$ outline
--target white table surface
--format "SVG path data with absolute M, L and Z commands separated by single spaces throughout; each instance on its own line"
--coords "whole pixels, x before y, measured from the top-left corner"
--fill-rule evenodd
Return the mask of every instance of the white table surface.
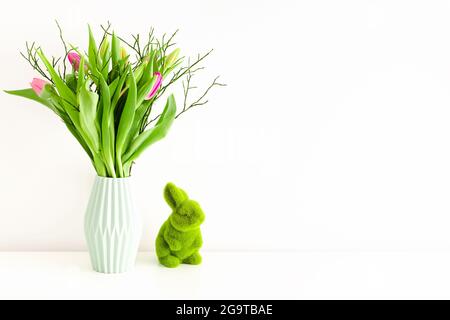
M 0 299 L 373 299 L 450 299 L 450 252 L 416 253 L 301 253 L 285 252 L 281 253 L 261 252 L 203 252 L 204 262 L 201 266 L 182 266 L 176 269 L 163 268 L 157 262 L 153 253 L 140 253 L 134 270 L 126 274 L 106 275 L 91 271 L 87 252 L 1 252 L 0 257 Z

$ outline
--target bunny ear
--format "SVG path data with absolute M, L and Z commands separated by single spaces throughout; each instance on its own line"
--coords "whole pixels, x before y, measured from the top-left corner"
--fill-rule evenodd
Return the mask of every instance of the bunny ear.
M 173 209 L 174 209 L 183 202 L 188 199 L 188 197 L 185 191 L 177 187 L 172 183 L 168 183 L 165 188 L 164 191 L 164 197 L 169 206 Z

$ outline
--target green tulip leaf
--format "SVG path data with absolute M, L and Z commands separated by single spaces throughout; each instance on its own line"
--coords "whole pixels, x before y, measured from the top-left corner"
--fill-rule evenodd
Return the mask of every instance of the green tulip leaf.
M 85 78 L 84 80 L 85 74 L 84 68 L 85 64 L 85 60 L 84 56 L 81 56 L 80 62 L 79 65 L 78 79 L 77 86 L 77 95 L 80 92 L 82 87 L 84 87 L 85 83 Z
M 158 121 L 154 127 L 140 134 L 131 144 L 126 153 L 123 157 L 124 163 L 129 163 L 136 159 L 146 148 L 165 137 L 171 126 L 175 117 L 176 113 L 176 104 L 174 96 L 170 95 L 167 100 L 165 107 Z
M 88 138 L 92 147 L 94 152 L 99 152 L 99 134 L 97 130 L 95 122 L 96 122 L 97 109 L 98 99 L 98 95 L 94 92 L 89 91 L 87 83 L 81 88 L 79 95 L 79 106 L 80 110 L 79 115 L 80 126 Z
M 118 83 L 114 91 L 114 94 L 112 99 L 111 108 L 114 110 L 118 102 L 121 95 L 122 90 L 124 85 L 127 78 L 127 74 L 128 73 L 124 72 L 119 79 Z M 112 90 L 109 91 L 112 92 Z
M 17 90 L 7 90 L 3 91 L 9 94 L 19 96 L 36 101 L 46 106 L 52 110 L 54 109 L 54 107 L 50 101 L 48 99 L 44 99 L 40 97 L 35 93 L 33 89 L 29 88 L 25 89 Z
M 76 106 L 77 102 L 76 96 L 61 78 L 47 59 L 43 53 L 42 50 L 38 50 L 37 53 L 46 67 L 60 95 L 66 100 L 73 105 Z
M 102 114 L 101 129 L 102 149 L 103 153 L 107 166 L 107 168 L 112 177 L 116 177 L 114 165 L 114 114 L 111 109 L 111 97 L 109 88 L 105 80 L 100 73 L 101 96 L 102 108 Z
M 121 114 L 120 120 L 117 133 L 116 142 L 116 160 L 119 168 L 119 172 L 123 171 L 122 170 L 122 164 L 121 160 L 125 142 L 128 134 L 133 123 L 134 118 L 136 101 L 137 91 L 136 84 L 133 72 L 132 73 L 131 68 L 129 65 L 128 70 L 128 84 L 129 88 L 127 98 Z

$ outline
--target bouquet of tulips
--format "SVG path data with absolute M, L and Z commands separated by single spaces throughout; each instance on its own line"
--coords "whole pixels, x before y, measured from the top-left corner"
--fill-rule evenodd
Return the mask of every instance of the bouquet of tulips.
M 165 136 L 176 118 L 193 107 L 205 104 L 205 96 L 212 87 L 220 84 L 216 78 L 198 99 L 194 99 L 192 103 L 187 102 L 189 89 L 196 88 L 190 83 L 194 73 L 202 69 L 199 64 L 208 56 L 211 51 L 203 55 L 198 55 L 195 61 L 184 64 L 184 58 L 179 56 L 180 49 L 172 49 L 175 33 L 168 38 L 156 39 L 152 28 L 143 44 L 139 35 L 133 35 L 133 41 L 127 41 L 110 31 L 111 24 L 103 28 L 103 36 L 98 46 L 89 26 L 89 43 L 87 52 L 83 52 L 77 47 L 67 44 L 58 25 L 61 40 L 64 46 L 65 54 L 63 58 L 48 58 L 41 49 L 34 44 L 27 44 L 27 52 L 21 54 L 43 78 L 34 78 L 31 84 L 31 88 L 5 92 L 34 100 L 46 106 L 59 116 L 90 158 L 99 176 L 119 178 L 128 177 L 135 159 L 148 147 Z M 151 116 L 156 101 L 164 94 L 166 90 L 181 78 L 183 83 L 184 103 L 182 110 L 178 112 L 173 94 L 168 96 L 163 110 L 156 115 Z M 126 52 L 131 49 L 132 55 Z

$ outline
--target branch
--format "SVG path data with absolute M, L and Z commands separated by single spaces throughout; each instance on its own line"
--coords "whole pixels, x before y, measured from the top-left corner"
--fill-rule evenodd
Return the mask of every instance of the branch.
M 30 47 L 29 42 L 26 42 L 26 46 L 27 54 L 25 55 L 24 53 L 20 52 L 20 54 L 32 67 L 35 70 L 45 78 L 52 83 L 53 83 L 53 81 L 42 68 L 39 63 L 39 60 L 37 56 L 37 52 L 40 48 L 39 47 L 35 47 L 35 43 L 33 42 Z
M 117 38 L 127 46 L 134 51 L 137 57 L 138 61 L 140 61 L 148 54 L 150 46 L 154 44 L 154 38 L 153 34 L 155 29 L 151 28 L 149 34 L 148 32 L 148 37 L 147 42 L 143 48 L 141 48 L 140 38 L 140 34 L 133 34 L 131 35 L 133 39 L 133 43 L 128 42 L 128 41 L 121 37 L 116 35 Z M 106 35 L 108 35 L 112 36 L 112 32 L 109 31 L 111 25 L 108 21 L 108 26 L 106 27 L 102 25 L 101 26 L 101 27 Z
M 184 94 L 184 102 L 182 111 L 181 111 L 175 116 L 175 120 L 176 119 L 184 113 L 194 107 L 204 105 L 209 102 L 207 101 L 209 100 L 204 100 L 207 95 L 211 89 L 215 86 L 226 86 L 226 84 L 220 83 L 216 81 L 220 78 L 217 76 L 205 91 L 193 102 L 188 106 L 188 103 L 187 103 L 189 91 L 190 89 L 194 89 L 195 87 L 190 86 L 190 84 L 192 77 L 192 73 L 189 73 L 186 81 L 186 85 L 185 86 L 183 82 Z
M 62 29 L 59 24 L 57 20 L 55 20 L 57 26 L 59 31 L 59 36 L 62 43 L 64 47 L 65 53 L 63 61 L 63 79 L 65 79 L 66 73 L 66 62 L 69 51 L 65 39 L 64 41 Z
M 199 53 L 197 56 L 197 60 L 193 63 L 188 62 L 188 66 L 180 68 L 178 71 L 174 72 L 173 76 L 172 77 L 166 85 L 162 86 L 162 87 L 158 92 L 156 99 L 163 95 L 167 88 L 177 81 L 178 80 L 190 72 L 191 74 L 197 71 L 204 69 L 203 67 L 198 67 L 194 69 L 195 65 L 196 66 L 201 62 L 213 52 L 213 49 L 212 49 L 202 56 L 201 57 Z
M 159 119 L 161 115 L 160 113 L 159 115 L 158 115 L 152 119 L 146 124 L 144 128 L 145 128 L 153 122 Z

